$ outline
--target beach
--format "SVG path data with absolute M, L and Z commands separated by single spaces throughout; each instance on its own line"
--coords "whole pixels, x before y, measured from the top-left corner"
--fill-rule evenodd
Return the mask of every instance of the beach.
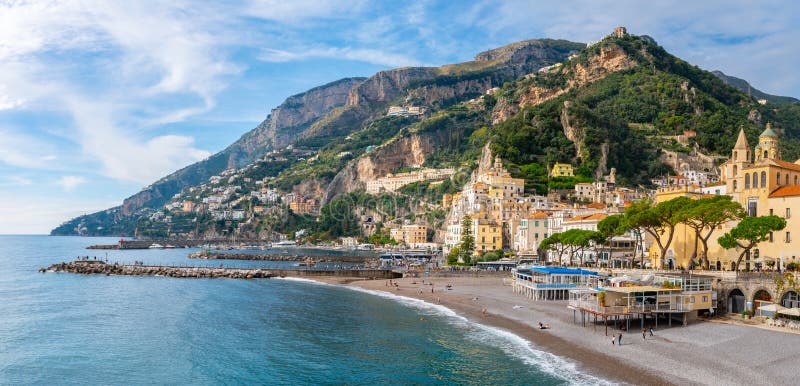
M 406 278 L 395 280 L 399 287 L 389 287 L 386 280 L 363 280 L 336 278 L 313 278 L 316 280 L 409 297 L 444 306 L 474 322 L 499 328 L 513 333 L 531 342 L 534 347 L 562 357 L 576 364 L 579 369 L 602 378 L 621 383 L 661 385 L 672 384 L 796 384 L 796 373 L 794 367 L 800 354 L 800 335 L 779 332 L 737 325 L 699 321 L 684 327 L 674 322 L 672 327 L 659 326 L 654 332 L 654 336 L 643 339 L 637 321 L 631 323 L 631 331 L 624 333 L 621 346 L 611 344 L 611 334 L 620 334 L 619 330 L 609 328 L 607 337 L 602 322 L 595 326 L 587 322 L 586 328 L 572 322 L 572 311 L 566 308 L 566 302 L 535 302 L 513 292 L 501 277 L 460 277 Z M 539 322 L 550 324 L 550 329 L 541 330 L 537 327 Z M 429 283 L 433 283 L 433 294 Z

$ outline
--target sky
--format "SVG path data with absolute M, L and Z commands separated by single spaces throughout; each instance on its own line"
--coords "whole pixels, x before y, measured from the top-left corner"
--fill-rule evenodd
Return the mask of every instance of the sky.
M 627 26 L 629 34 L 650 35 L 668 51 L 704 69 L 717 70 L 748 80 L 753 86 L 768 93 L 800 97 L 800 50 L 796 49 L 800 36 L 800 3 L 792 1 L 548 1 L 436 1 L 390 2 L 309 0 L 220 2 L 158 1 L 0 1 L 0 234 L 43 234 L 72 217 L 119 205 L 123 199 L 171 172 L 221 150 L 262 121 L 286 97 L 343 77 L 369 76 L 380 70 L 404 66 L 433 66 L 470 60 L 479 52 L 521 40 L 548 37 L 583 42 L 598 40 L 618 25 Z

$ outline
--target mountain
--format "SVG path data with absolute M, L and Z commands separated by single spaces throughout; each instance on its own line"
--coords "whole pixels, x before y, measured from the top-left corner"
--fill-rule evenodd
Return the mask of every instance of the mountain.
M 424 104 L 429 111 L 434 111 L 482 94 L 488 89 L 563 60 L 586 45 L 561 40 L 541 39 L 520 42 L 478 54 L 473 61 L 437 67 L 413 67 L 382 71 L 369 78 L 349 78 L 330 83 L 288 98 L 269 115 L 266 120 L 224 150 L 198 163 L 191 165 L 157 181 L 140 192 L 124 200 L 121 206 L 73 219 L 53 230 L 52 234 L 130 235 L 135 232 L 135 219 L 160 207 L 185 188 L 196 185 L 229 168 L 238 168 L 253 162 L 273 150 L 284 148 L 291 144 L 298 144 L 313 149 L 322 147 L 333 139 L 340 138 L 365 127 L 385 114 L 387 106 L 391 103 L 410 104 Z
M 687 163 L 698 170 L 713 171 L 726 157 L 741 126 L 753 140 L 769 121 L 781 137 L 781 150 L 785 158 L 800 157 L 800 103 L 763 104 L 719 78 L 668 53 L 650 37 L 629 35 L 622 31 L 590 45 L 546 39 L 519 42 L 478 54 L 473 61 L 436 67 L 410 67 L 382 71 L 368 78 L 344 79 L 286 99 L 261 125 L 218 154 L 158 181 L 118 207 L 73 219 L 53 230 L 52 234 L 168 236 L 195 237 L 271 237 L 276 232 L 291 235 L 299 231 L 317 240 L 361 235 L 363 226 L 374 226 L 379 233 L 384 223 L 412 220 L 437 228 L 447 215 L 441 207 L 442 194 L 458 192 L 487 147 L 500 156 L 514 177 L 524 178 L 526 191 L 540 193 L 571 187 L 616 169 L 619 185 L 649 185 L 651 179 Z M 446 168 L 454 174 L 440 183 L 416 182 L 391 193 L 366 194 L 367 184 L 390 173 L 417 171 L 423 168 Z M 574 164 L 576 178 L 549 178 L 546 171 L 555 162 Z M 313 215 L 305 213 L 308 206 L 319 206 Z
M 798 103 L 800 100 L 792 97 L 771 95 L 761 91 L 751 86 L 746 80 L 725 74 L 721 71 L 712 71 L 712 73 L 728 85 L 732 86 L 747 94 L 751 95 L 757 99 L 763 99 L 773 103 Z

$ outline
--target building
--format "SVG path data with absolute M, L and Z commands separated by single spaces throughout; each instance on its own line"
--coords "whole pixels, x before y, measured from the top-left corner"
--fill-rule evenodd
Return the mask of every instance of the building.
M 414 247 L 418 245 L 427 243 L 427 226 L 423 225 L 408 224 L 398 228 L 392 228 L 390 231 L 390 237 L 396 241 Z
M 387 113 L 387 116 L 400 116 L 405 117 L 422 115 L 425 111 L 425 107 L 411 106 L 390 106 Z
M 548 225 L 549 215 L 544 212 L 534 211 L 530 212 L 519 220 L 520 223 L 514 234 L 512 249 L 520 255 L 538 256 L 539 245 L 541 241 L 548 237 Z
M 194 211 L 196 205 L 194 202 L 186 200 L 187 201 L 183 201 L 182 207 L 182 211 L 185 213 L 190 213 Z
M 384 192 L 393 192 L 404 186 L 415 182 L 445 180 L 454 174 L 455 170 L 450 168 L 442 169 L 432 169 L 426 168 L 410 172 L 393 174 L 370 181 L 366 181 L 366 191 L 370 194 L 378 194 Z
M 653 279 L 640 284 L 615 286 L 612 279 L 610 285 L 599 288 L 570 289 L 568 307 L 583 314 L 594 315 L 604 320 L 626 320 L 629 330 L 631 318 L 638 318 L 644 327 L 644 318 L 649 315 L 666 316 L 670 324 L 675 317 L 685 325 L 703 313 L 710 312 L 714 307 L 714 293 L 711 286 L 714 277 L 688 274 L 656 274 Z
M 518 269 L 512 270 L 513 281 L 512 288 L 515 293 L 523 294 L 529 298 L 535 300 L 564 300 L 569 298 L 570 290 L 596 288 L 599 284 L 601 277 L 597 272 L 580 269 L 563 268 L 555 267 L 535 267 L 528 269 Z
M 571 164 L 555 163 L 551 171 L 551 177 L 572 177 L 574 176 L 573 172 L 573 168 Z
M 310 199 L 309 200 L 297 201 L 293 201 L 289 203 L 289 207 L 294 213 L 299 215 L 315 213 L 316 211 L 316 202 Z
M 491 252 L 497 250 L 502 250 L 503 246 L 502 225 L 495 221 L 488 218 L 488 215 L 482 214 L 475 214 L 470 216 L 472 217 L 472 234 L 475 240 L 475 246 L 474 255 L 479 255 L 486 252 Z
M 777 215 L 786 219 L 787 227 L 778 234 L 772 235 L 769 240 L 758 245 L 743 260 L 741 266 L 736 267 L 735 263 L 739 255 L 739 251 L 722 249 L 717 242 L 717 238 L 734 227 L 736 223 L 730 222 L 714 233 L 709 241 L 709 260 L 713 269 L 724 270 L 738 269 L 747 270 L 772 264 L 782 267 L 789 263 L 800 262 L 800 239 L 791 234 L 793 229 L 800 229 L 800 222 L 791 213 L 800 211 L 800 160 L 792 163 L 780 159 L 779 139 L 769 123 L 759 137 L 758 145 L 751 151 L 744 130 L 740 130 L 736 144 L 731 152 L 731 158 L 720 166 L 722 173 L 722 185 L 706 188 L 690 186 L 675 190 L 663 189 L 656 194 L 656 201 L 661 202 L 681 195 L 689 197 L 700 197 L 709 194 L 726 194 L 743 206 L 749 216 Z M 659 256 L 655 250 L 651 249 L 652 263 L 658 266 L 672 262 L 673 266 L 686 268 L 693 264 L 692 258 L 695 243 L 693 231 L 680 224 L 676 229 L 674 237 L 666 256 Z

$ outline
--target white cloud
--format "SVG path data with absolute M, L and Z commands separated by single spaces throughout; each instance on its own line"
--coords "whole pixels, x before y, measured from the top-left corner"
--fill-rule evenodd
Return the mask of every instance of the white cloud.
M 325 47 L 323 48 L 311 48 L 305 49 L 299 48 L 292 52 L 283 50 L 271 49 L 264 49 L 259 57 L 260 60 L 268 62 L 284 62 L 304 60 L 315 58 L 340 59 L 345 60 L 358 61 L 392 67 L 409 66 L 421 65 L 418 61 L 405 55 L 392 53 L 381 50 L 369 49 L 356 49 L 349 47 Z
M 4 163 L 11 166 L 35 169 L 41 169 L 51 167 L 55 157 L 50 153 L 54 150 L 52 145 L 35 137 L 0 128 L 0 163 Z
M 250 16 L 282 23 L 295 23 L 307 21 L 310 19 L 342 19 L 350 17 L 364 7 L 366 2 L 362 0 L 339 1 L 331 0 L 295 0 L 291 1 L 273 0 L 251 0 L 244 8 L 244 13 Z
M 63 176 L 55 182 L 66 192 L 71 192 L 77 187 L 87 182 L 86 181 L 85 177 L 69 175 L 67 176 Z

